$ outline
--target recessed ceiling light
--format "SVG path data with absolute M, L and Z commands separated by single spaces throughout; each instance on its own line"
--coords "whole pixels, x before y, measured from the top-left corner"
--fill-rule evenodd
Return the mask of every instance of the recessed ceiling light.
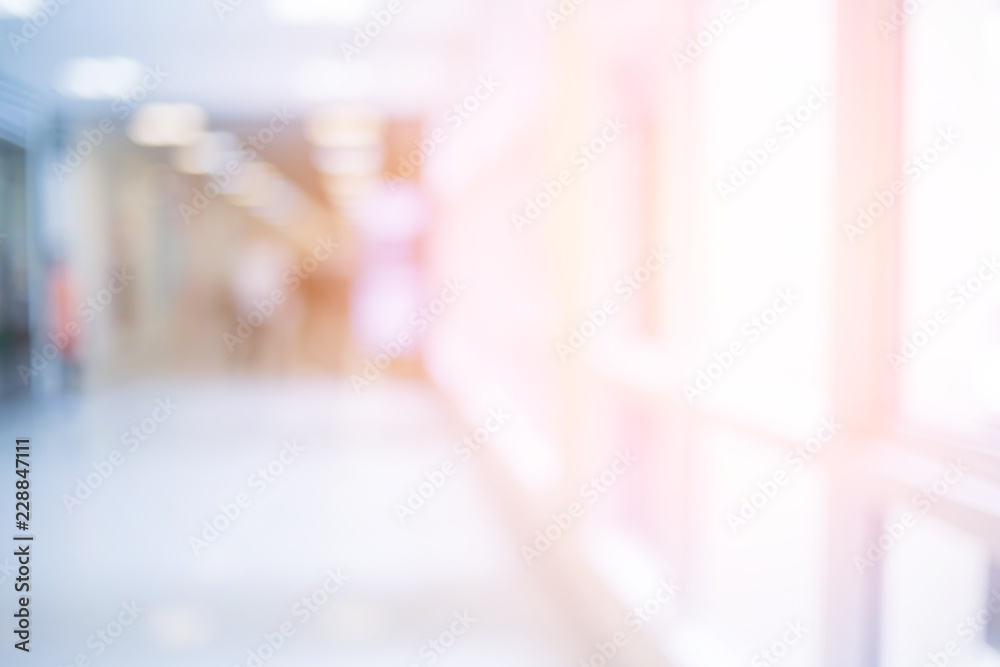
M 57 88 L 64 96 L 88 99 L 108 99 L 125 96 L 141 79 L 143 73 L 142 64 L 129 58 L 121 57 L 96 58 L 83 57 L 72 59 L 65 64 L 57 81 Z
M 171 164 L 178 172 L 192 174 L 206 174 L 215 172 L 221 169 L 228 156 L 233 156 L 239 141 L 235 135 L 227 132 L 202 132 L 192 144 L 175 147 L 171 157 Z
M 313 149 L 312 154 L 312 163 L 321 171 L 327 174 L 340 175 L 377 175 L 384 162 L 384 153 L 381 147 L 371 147 L 367 148 L 335 149 Z
M 0 0 L 0 17 L 9 15 L 24 18 L 30 17 L 41 5 L 41 0 Z
M 374 109 L 355 106 L 337 106 L 322 109 L 315 112 L 308 118 L 305 129 L 306 138 L 316 146 L 345 148 L 358 147 L 366 147 L 382 144 L 383 121 Z
M 207 114 L 195 104 L 169 104 L 153 103 L 141 106 L 136 112 L 127 130 L 127 134 L 132 141 L 140 145 L 155 146 L 182 146 L 191 144 L 198 140 L 204 132 L 207 121 Z
M 353 25 L 366 18 L 369 11 L 375 8 L 375 2 L 369 0 L 264 0 L 264 8 L 268 15 L 277 20 L 288 23 L 307 24 L 321 23 L 343 25 Z

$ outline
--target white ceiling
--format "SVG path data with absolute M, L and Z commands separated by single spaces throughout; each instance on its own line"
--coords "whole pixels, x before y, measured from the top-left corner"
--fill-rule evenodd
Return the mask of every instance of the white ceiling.
M 341 44 L 354 38 L 356 24 L 293 24 L 275 19 L 262 4 L 271 0 L 245 0 L 220 19 L 212 4 L 224 0 L 175 0 L 159 3 L 124 0 L 69 0 L 65 6 L 51 0 L 60 10 L 15 54 L 9 43 L 0 45 L 0 72 L 32 87 L 67 116 L 105 115 L 112 100 L 87 101 L 70 99 L 56 92 L 55 83 L 71 58 L 123 56 L 168 72 L 165 81 L 151 93 L 150 101 L 191 102 L 201 105 L 215 118 L 245 118 L 269 114 L 273 106 L 284 106 L 300 112 L 330 101 L 365 100 L 389 110 L 417 107 L 447 96 L 501 59 L 523 57 L 526 43 L 539 43 L 548 29 L 539 0 L 511 0 L 508 4 L 479 0 L 399 0 L 403 8 L 362 53 L 349 64 L 341 52 Z M 19 32 L 24 19 L 9 16 L 0 20 L 0 33 L 8 43 L 8 33 Z M 318 0 L 341 8 L 370 0 Z M 390 0 L 373 0 L 373 9 L 384 7 Z

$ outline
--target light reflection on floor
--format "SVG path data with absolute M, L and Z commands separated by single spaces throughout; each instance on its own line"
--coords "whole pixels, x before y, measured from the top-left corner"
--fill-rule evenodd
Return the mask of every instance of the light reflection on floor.
M 0 409 L 0 436 L 6 444 L 27 434 L 32 440 L 34 631 L 30 664 L 70 665 L 80 653 L 98 665 L 247 665 L 248 653 L 288 620 L 296 631 L 265 663 L 270 666 L 336 664 L 401 666 L 430 663 L 420 646 L 449 628 L 455 613 L 467 610 L 478 621 L 434 664 L 499 665 L 546 665 L 569 662 L 558 642 L 558 614 L 532 586 L 474 468 L 460 470 L 402 527 L 392 507 L 443 460 L 463 430 L 428 388 L 386 380 L 359 398 L 341 381 L 232 381 L 209 384 L 160 383 Z M 180 407 L 132 452 L 120 443 L 121 434 L 151 415 L 158 399 L 169 398 Z M 65 507 L 77 484 L 118 449 L 124 459 L 71 513 Z M 298 600 L 313 593 L 338 568 L 350 579 L 308 617 L 291 611 Z M 232 514 L 239 493 L 250 499 L 237 517 L 195 556 L 189 540 L 225 510 Z M 145 611 L 105 649 L 95 633 L 117 618 L 122 604 L 133 600 Z M 266 483 L 248 478 L 278 456 L 289 439 L 303 450 Z M 3 457 L 4 479 L 11 478 L 12 457 Z

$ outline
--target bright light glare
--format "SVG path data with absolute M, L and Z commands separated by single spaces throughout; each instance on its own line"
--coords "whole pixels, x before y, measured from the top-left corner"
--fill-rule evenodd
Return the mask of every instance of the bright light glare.
M 374 4 L 370 0 L 265 0 L 264 7 L 269 16 L 277 20 L 288 23 L 323 23 L 339 25 L 350 25 L 363 20 Z
M 142 75 L 143 69 L 141 64 L 133 59 L 122 57 L 98 58 L 85 57 L 71 59 L 63 68 L 56 86 L 64 96 L 88 99 L 108 99 L 125 96 L 138 82 Z
M 306 136 L 310 142 L 318 146 L 344 148 L 363 148 L 381 144 L 382 122 L 375 110 L 359 107 L 336 107 L 318 111 L 309 118 L 305 130 Z
M 207 116 L 201 108 L 192 104 L 146 104 L 138 109 L 127 131 L 128 135 L 136 144 L 151 146 L 182 146 L 192 144 L 201 136 L 207 123 Z
M 238 142 L 237 138 L 229 132 L 206 132 L 199 135 L 193 143 L 175 149 L 171 157 L 171 164 L 180 173 L 199 174 L 211 173 L 220 169 L 228 153 L 234 150 Z
M 7 15 L 23 18 L 28 18 L 39 8 L 40 0 L 0 0 L 0 17 Z

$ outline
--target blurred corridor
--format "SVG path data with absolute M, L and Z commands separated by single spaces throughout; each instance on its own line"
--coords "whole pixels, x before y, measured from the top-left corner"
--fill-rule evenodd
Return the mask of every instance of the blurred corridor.
M 1000 4 L 995 0 L 526 0 L 181 0 L 168 4 L 97 0 L 0 0 L 0 492 L 13 539 L 0 555 L 0 608 L 15 630 L 0 649 L 0 665 L 395 665 L 1000 667 L 1000 279 Z M 14 549 L 31 541 L 30 588 L 21 589 Z

